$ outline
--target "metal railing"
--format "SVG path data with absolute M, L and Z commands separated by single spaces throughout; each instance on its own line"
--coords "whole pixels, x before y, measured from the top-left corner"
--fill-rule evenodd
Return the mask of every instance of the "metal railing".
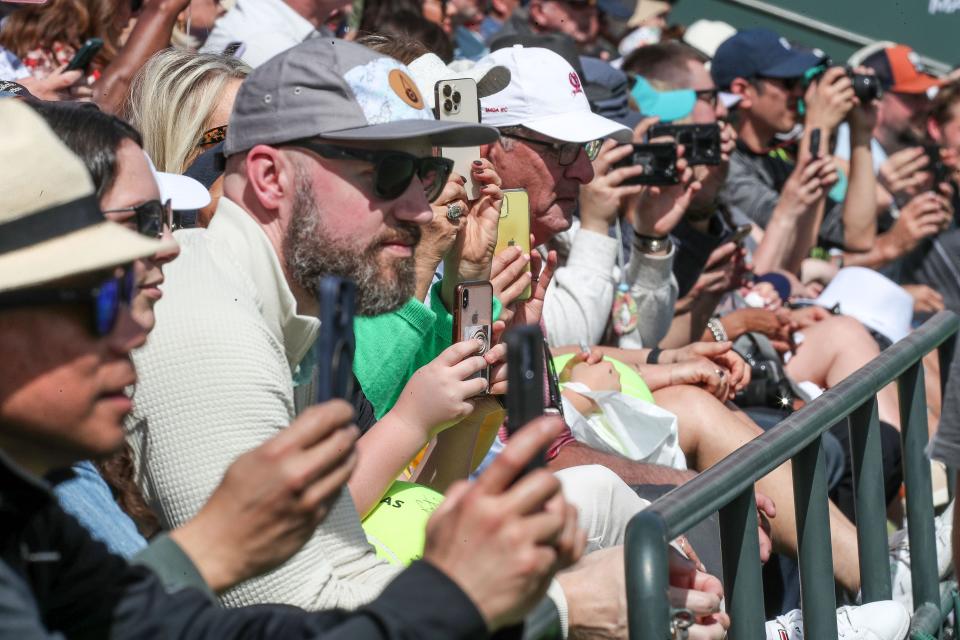
M 733 640 L 765 639 L 763 595 L 754 482 L 785 462 L 792 459 L 805 637 L 820 640 L 837 638 L 836 604 L 825 463 L 821 434 L 842 419 L 849 419 L 863 603 L 892 598 L 885 501 L 876 392 L 896 380 L 899 393 L 914 608 L 912 631 L 914 639 L 934 636 L 957 601 L 954 588 L 941 595 L 937 565 L 930 463 L 927 457 L 928 428 L 922 357 L 939 347 L 941 387 L 946 383 L 960 321 L 952 312 L 941 312 L 851 376 L 776 426 L 734 452 L 703 473 L 655 501 L 631 520 L 626 533 L 626 575 L 630 640 L 668 640 L 672 613 L 668 599 L 668 541 L 719 511 L 726 609 L 733 622 L 728 635 Z

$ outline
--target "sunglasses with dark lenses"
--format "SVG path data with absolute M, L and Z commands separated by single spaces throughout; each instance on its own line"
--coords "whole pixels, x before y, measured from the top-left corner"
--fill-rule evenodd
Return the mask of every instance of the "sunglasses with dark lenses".
M 344 147 L 317 142 L 313 140 L 301 140 L 286 144 L 306 149 L 328 159 L 339 160 L 358 160 L 372 163 L 374 167 L 373 191 L 377 198 L 388 200 L 396 199 L 406 191 L 414 177 L 418 177 L 423 186 L 425 195 L 429 202 L 433 202 L 441 193 L 453 169 L 454 164 L 452 160 L 441 157 L 419 157 L 408 153 L 396 151 L 375 151 Z
M 151 238 L 161 238 L 166 228 L 174 230 L 180 226 L 174 223 L 172 204 L 169 199 L 163 203 L 158 200 L 151 200 L 137 206 L 113 209 L 103 211 L 104 214 L 130 212 L 136 214 L 128 222 L 135 223 L 137 232 Z
M 96 336 L 101 337 L 108 335 L 114 328 L 122 308 L 128 307 L 133 297 L 134 279 L 132 265 L 124 269 L 123 275 L 112 277 L 93 287 L 67 288 L 43 288 L 9 292 L 0 294 L 0 308 L 11 308 L 37 306 L 53 304 L 88 304 L 91 310 L 91 329 Z
M 716 108 L 718 103 L 718 99 L 719 89 L 706 89 L 704 90 L 696 90 L 695 93 L 697 99 L 703 101 L 711 106 L 711 107 Z
M 555 142 L 530 138 L 511 133 L 501 133 L 502 136 L 549 148 L 558 156 L 558 162 L 560 166 L 568 166 L 573 164 L 578 158 L 581 151 L 585 152 L 588 158 L 592 162 L 598 156 L 603 140 L 596 140 L 585 143 L 565 142 Z

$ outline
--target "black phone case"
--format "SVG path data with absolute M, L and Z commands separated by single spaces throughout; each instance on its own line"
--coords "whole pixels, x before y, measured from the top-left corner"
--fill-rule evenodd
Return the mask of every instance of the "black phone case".
M 81 47 L 67 65 L 66 71 L 81 70 L 86 70 L 97 54 L 103 46 L 103 40 L 98 38 L 89 38 Z
M 648 185 L 670 185 L 679 183 L 680 178 L 676 165 L 677 144 L 673 143 L 649 143 L 645 144 L 633 144 L 633 153 L 629 156 L 615 165 L 617 168 L 641 165 L 645 167 L 644 174 L 626 179 L 622 184 L 627 185 L 639 184 Z
M 810 151 L 813 159 L 817 159 L 820 157 L 821 137 L 821 129 L 817 128 L 811 131 L 810 140 Z
M 544 414 L 544 381 L 543 334 L 537 325 L 527 325 L 512 329 L 506 332 L 504 339 L 507 349 L 507 359 L 508 385 L 505 404 L 507 414 L 506 427 L 509 434 L 513 434 L 526 424 Z M 527 467 L 527 471 L 546 465 L 545 451 L 541 451 Z
M 352 280 L 331 276 L 324 276 L 317 285 L 317 292 L 320 308 L 321 327 L 317 341 L 317 386 L 316 401 L 320 403 L 336 398 L 350 400 L 353 392 L 353 377 L 352 366 L 355 349 L 355 338 L 353 328 L 356 288 Z
M 651 139 L 663 136 L 669 136 L 685 147 L 684 157 L 690 166 L 699 165 L 718 165 L 721 161 L 720 127 L 716 124 L 687 124 L 681 125 L 659 124 L 653 126 L 647 136 Z

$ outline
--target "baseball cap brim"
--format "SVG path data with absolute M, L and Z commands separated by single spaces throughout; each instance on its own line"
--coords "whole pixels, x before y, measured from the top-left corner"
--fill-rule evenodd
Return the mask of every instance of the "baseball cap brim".
M 322 138 L 327 140 L 354 141 L 392 141 L 421 138 L 427 139 L 432 146 L 464 147 L 486 144 L 496 141 L 499 137 L 497 129 L 485 125 L 448 121 L 426 120 L 398 120 L 379 124 L 327 132 L 323 133 Z
M 925 93 L 930 89 L 934 87 L 939 87 L 945 84 L 943 80 L 925 74 L 921 74 L 908 81 L 899 83 L 892 85 L 889 90 L 896 93 L 915 94 L 920 94 Z
M 801 77 L 810 69 L 814 67 L 821 62 L 821 57 L 809 52 L 794 51 L 788 57 L 771 67 L 762 70 L 761 75 L 772 78 L 790 78 Z
M 573 112 L 536 119 L 524 120 L 523 127 L 563 142 L 585 143 L 604 138 L 613 138 L 620 142 L 631 142 L 633 134 L 631 130 L 614 121 L 599 115 L 587 112 Z
M 40 285 L 71 276 L 80 275 L 126 264 L 170 248 L 176 241 L 164 241 L 151 239 L 110 221 L 105 221 L 0 256 L 0 291 L 5 291 Z

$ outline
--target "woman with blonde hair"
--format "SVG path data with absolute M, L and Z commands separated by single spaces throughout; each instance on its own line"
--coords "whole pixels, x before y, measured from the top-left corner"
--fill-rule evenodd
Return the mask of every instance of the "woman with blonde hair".
M 196 53 L 172 49 L 168 49 L 155 54 L 138 74 L 132 85 L 125 116 L 142 134 L 145 148 L 159 171 L 182 174 L 201 152 L 224 139 L 231 109 L 240 85 L 252 69 L 238 58 L 214 54 Z

